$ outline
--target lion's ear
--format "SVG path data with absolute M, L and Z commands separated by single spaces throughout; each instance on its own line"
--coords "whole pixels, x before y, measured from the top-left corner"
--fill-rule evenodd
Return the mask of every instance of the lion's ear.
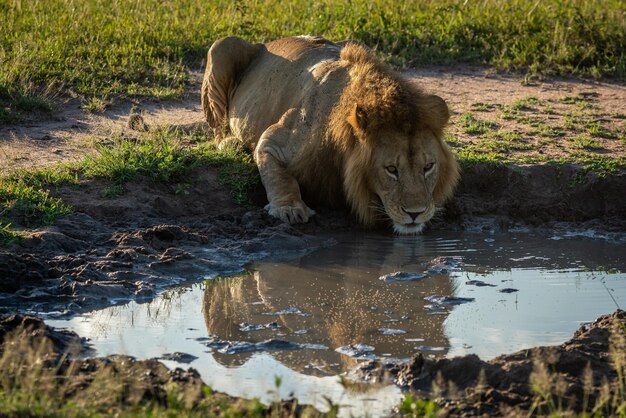
M 422 104 L 423 108 L 428 115 L 429 119 L 434 122 L 434 124 L 441 128 L 445 126 L 449 119 L 450 115 L 448 107 L 445 101 L 441 97 L 434 95 L 429 95 L 425 97 L 424 96 Z
M 350 114 L 347 119 L 351 126 L 357 131 L 363 132 L 367 129 L 368 121 L 367 115 L 365 111 L 357 104 L 355 104 Z

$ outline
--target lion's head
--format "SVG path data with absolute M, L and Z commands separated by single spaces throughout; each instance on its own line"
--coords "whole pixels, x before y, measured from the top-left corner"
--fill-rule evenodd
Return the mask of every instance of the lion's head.
M 357 45 L 348 45 L 342 50 L 341 58 L 351 63 L 350 76 L 351 81 L 333 112 L 329 129 L 330 135 L 345 151 L 343 180 L 346 197 L 353 210 L 365 224 L 381 223 L 390 219 L 396 232 L 402 234 L 415 234 L 421 232 L 426 222 L 432 218 L 438 208 L 452 193 L 459 177 L 458 164 L 443 139 L 443 129 L 449 118 L 448 106 L 439 96 L 425 94 L 372 56 L 366 49 Z

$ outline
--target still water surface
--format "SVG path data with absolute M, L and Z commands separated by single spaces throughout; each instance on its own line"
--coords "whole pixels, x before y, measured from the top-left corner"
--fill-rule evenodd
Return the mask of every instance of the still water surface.
M 581 324 L 626 305 L 626 245 L 605 240 L 523 233 L 493 235 L 432 233 L 423 237 L 339 236 L 335 245 L 288 262 L 260 262 L 251 265 L 246 273 L 230 278 L 212 278 L 196 285 L 171 289 L 150 303 L 115 306 L 67 320 L 48 321 L 53 326 L 69 328 L 90 339 L 98 355 L 127 354 L 143 359 L 181 351 L 198 358 L 187 364 L 197 369 L 206 383 L 218 391 L 236 396 L 257 397 L 266 402 L 291 396 L 325 411 L 328 399 L 343 406 L 342 415 L 386 416 L 402 397 L 400 390 L 392 386 L 367 386 L 358 390 L 344 390 L 337 376 L 367 358 L 406 359 L 419 352 L 429 356 L 453 356 L 474 353 L 484 359 L 538 345 L 558 344 L 568 339 Z M 182 366 L 175 361 L 164 360 L 168 366 Z

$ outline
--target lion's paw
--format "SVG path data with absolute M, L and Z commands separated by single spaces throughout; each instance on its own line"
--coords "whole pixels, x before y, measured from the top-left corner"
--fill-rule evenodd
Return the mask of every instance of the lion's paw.
M 270 215 L 280 219 L 285 222 L 291 224 L 302 223 L 306 223 L 316 212 L 301 202 L 296 202 L 292 205 L 280 206 L 275 206 L 271 204 L 266 205 L 265 209 L 267 210 Z

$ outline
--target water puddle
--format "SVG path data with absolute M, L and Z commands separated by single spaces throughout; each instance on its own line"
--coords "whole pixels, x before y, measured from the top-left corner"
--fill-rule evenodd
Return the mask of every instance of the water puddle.
M 498 235 L 433 233 L 423 237 L 347 236 L 335 237 L 339 243 L 292 261 L 266 262 L 251 265 L 248 272 L 235 277 L 214 279 L 196 285 L 171 289 L 150 303 L 117 306 L 65 320 L 48 320 L 50 325 L 69 328 L 90 339 L 99 355 L 128 354 L 140 358 L 160 357 L 169 366 L 197 368 L 206 383 L 218 391 L 268 402 L 292 396 L 325 411 L 329 402 L 341 405 L 342 416 L 359 415 L 365 410 L 372 416 L 387 415 L 403 396 L 398 387 L 361 384 L 345 387 L 337 376 L 348 371 L 361 361 L 374 358 L 401 361 L 419 352 L 436 357 L 475 353 L 484 359 L 538 345 L 558 344 L 568 339 L 581 324 L 626 305 L 626 245 L 604 240 L 546 236 L 523 233 Z

